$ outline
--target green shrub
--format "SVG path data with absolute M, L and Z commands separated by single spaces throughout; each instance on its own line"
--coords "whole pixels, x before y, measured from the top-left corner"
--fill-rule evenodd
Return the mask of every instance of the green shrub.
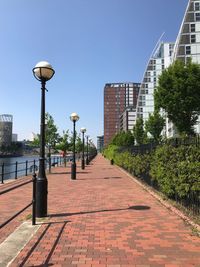
M 119 153 L 119 147 L 115 145 L 111 145 L 106 149 L 104 150 L 104 154 L 109 160 L 113 159 L 114 163 L 130 172 L 138 177 L 142 177 L 147 176 L 157 183 L 161 191 L 166 195 L 173 198 L 176 196 L 180 198 L 184 198 L 191 193 L 197 196 L 200 194 L 200 148 L 195 146 L 181 146 L 177 148 L 170 145 L 164 145 L 157 147 L 155 151 L 149 154 L 143 154 L 134 155 L 127 151 Z
M 150 168 L 150 175 L 157 181 L 160 188 L 163 193 L 170 197 L 174 197 L 176 195 L 181 198 L 186 197 L 188 193 L 195 193 L 200 192 L 200 149 L 194 146 L 181 146 L 177 148 L 169 145 L 164 145 L 164 146 L 157 148 L 151 161 Z

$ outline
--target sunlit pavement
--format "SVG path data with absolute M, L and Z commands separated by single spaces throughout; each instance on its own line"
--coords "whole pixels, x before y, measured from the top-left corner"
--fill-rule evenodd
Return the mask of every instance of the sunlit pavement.
M 77 180 L 70 180 L 70 168 L 59 167 L 52 170 L 54 173 L 48 176 L 48 208 L 49 218 L 41 223 L 38 219 L 36 224 L 42 224 L 38 231 L 27 245 L 22 250 L 10 266 L 36 266 L 95 267 L 124 267 L 129 266 L 145 267 L 150 266 L 155 267 L 160 266 L 171 267 L 180 266 L 178 267 L 200 266 L 200 240 L 197 236 L 193 235 L 191 228 L 184 223 L 184 221 L 171 211 L 165 207 L 125 173 L 100 155 L 99 155 L 92 161 L 93 162 L 82 171 L 78 165 L 77 172 Z M 18 202 L 21 201 L 19 197 Z

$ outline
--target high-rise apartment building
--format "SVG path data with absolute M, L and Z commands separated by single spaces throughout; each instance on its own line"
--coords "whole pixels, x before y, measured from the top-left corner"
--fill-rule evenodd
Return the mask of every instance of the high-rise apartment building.
M 167 43 L 161 42 L 159 41 L 154 50 L 147 65 L 147 67 L 145 71 L 138 98 L 137 103 L 137 117 L 139 117 L 143 118 L 144 122 L 149 118 L 149 114 L 152 114 L 154 111 L 154 92 L 155 88 L 157 85 L 159 76 L 165 68 L 166 68 L 171 64 L 172 60 L 173 51 L 174 47 L 174 43 Z
M 120 119 L 122 114 L 128 106 L 129 107 L 136 108 L 137 99 L 139 91 L 140 85 L 139 83 L 134 83 L 130 82 L 132 83 L 109 83 L 105 85 L 104 90 L 104 145 L 107 145 L 111 140 L 114 135 L 121 130 L 121 121 Z
M 193 63 L 194 62 L 200 64 L 200 0 L 189 0 L 186 9 L 181 26 L 179 32 L 175 45 L 174 51 L 174 55 L 173 59 L 175 60 L 177 59 L 182 60 L 186 63 L 188 59 L 191 59 Z M 170 124 L 166 126 L 172 131 L 167 132 L 167 136 L 170 137 L 174 135 L 173 127 L 172 123 L 168 123 Z M 200 134 L 200 116 L 199 116 L 197 124 L 195 126 L 195 131 Z
M 182 24 L 181 25 L 179 33 L 175 44 L 174 55 L 174 59 L 180 59 L 184 61 L 186 63 L 189 58 L 191 58 L 193 62 L 199 63 L 200 65 L 200 1 L 198 0 L 189 0 L 186 9 Z

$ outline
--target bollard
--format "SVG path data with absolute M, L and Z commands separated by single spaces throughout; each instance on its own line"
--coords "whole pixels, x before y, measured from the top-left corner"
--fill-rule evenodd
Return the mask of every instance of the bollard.
M 112 158 L 110 161 L 111 166 L 112 165 L 114 164 L 114 160 Z

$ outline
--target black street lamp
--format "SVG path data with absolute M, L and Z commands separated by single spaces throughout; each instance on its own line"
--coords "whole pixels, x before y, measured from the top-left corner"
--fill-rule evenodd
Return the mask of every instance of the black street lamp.
M 36 216 L 39 217 L 43 217 L 47 216 L 47 200 L 48 188 L 48 184 L 45 171 L 45 92 L 46 88 L 45 87 L 46 81 L 50 80 L 53 76 L 55 72 L 52 67 L 49 63 L 45 61 L 40 61 L 33 69 L 33 73 L 35 78 L 41 82 L 41 111 L 40 132 L 40 148 L 39 169 L 38 176 L 36 180 Z
M 87 142 L 87 148 L 86 161 L 86 165 L 89 165 L 89 142 L 88 144 L 89 135 L 86 136 Z
M 81 128 L 80 130 L 82 134 L 82 155 L 81 168 L 84 169 L 85 169 L 85 162 L 84 155 L 84 151 L 85 147 L 84 149 L 85 144 L 84 135 L 86 131 L 86 128 Z
M 76 121 L 80 120 L 79 119 L 79 117 L 76 113 L 72 113 L 70 116 L 70 118 L 73 123 L 73 161 L 71 165 L 71 179 L 74 180 L 76 179 L 76 164 L 75 149 L 76 134 L 75 127 Z

